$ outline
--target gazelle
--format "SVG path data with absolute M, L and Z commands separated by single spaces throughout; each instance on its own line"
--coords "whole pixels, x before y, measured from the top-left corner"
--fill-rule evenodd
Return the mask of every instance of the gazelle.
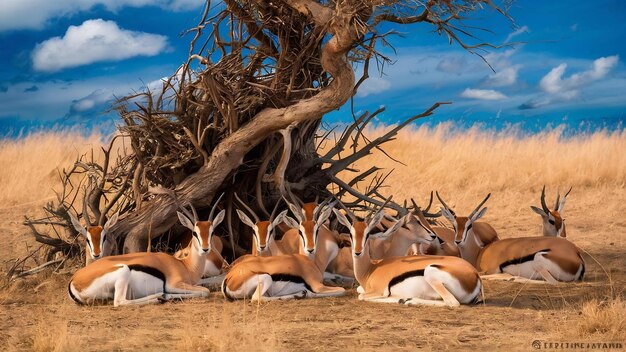
M 321 268 L 326 260 L 325 256 L 315 257 L 316 251 L 318 227 L 325 222 L 332 208 L 322 205 L 317 211 L 311 214 L 313 218 L 317 217 L 317 221 L 308 222 L 304 219 L 302 227 L 292 219 L 285 216 L 286 211 L 280 213 L 268 228 L 273 232 L 273 227 L 281 221 L 285 221 L 287 225 L 296 228 L 291 230 L 293 236 L 301 236 L 302 252 L 307 254 L 294 254 L 276 255 L 273 248 L 269 248 L 272 256 L 258 256 L 250 255 L 242 257 L 233 263 L 222 284 L 222 294 L 229 300 L 240 299 L 249 297 L 254 301 L 266 301 L 280 299 L 327 297 L 344 295 L 346 291 L 342 288 L 323 285 L 324 269 Z M 270 231 L 270 244 L 274 242 L 272 233 Z M 254 228 L 258 238 L 258 227 Z M 299 235 L 297 230 L 301 230 L 303 234 Z M 241 218 L 246 214 L 239 214 Z
M 445 218 L 450 221 L 453 226 L 455 233 L 455 242 L 459 249 L 462 258 L 466 260 L 476 267 L 476 259 L 481 248 L 491 243 L 499 240 L 497 233 L 493 227 L 487 223 L 478 221 L 486 212 L 488 208 L 483 206 L 492 194 L 490 192 L 486 197 L 467 217 L 461 216 L 457 216 L 455 212 L 447 205 L 437 191 L 436 194 L 442 205 L 441 211 Z
M 502 278 L 511 279 L 510 275 L 532 280 L 540 278 L 551 284 L 555 284 L 559 281 L 569 282 L 583 279 L 585 271 L 585 263 L 577 247 L 566 239 L 557 237 L 531 237 L 513 238 L 503 239 L 489 244 L 480 251 L 477 260 L 478 270 L 488 279 L 497 279 Z M 515 279 L 516 281 L 531 282 L 533 281 Z
M 77 218 L 68 210 L 68 214 L 75 229 L 79 233 L 85 238 L 86 243 L 85 254 L 86 255 L 85 262 L 85 266 L 99 259 L 103 256 L 103 253 L 109 253 L 110 249 L 105 246 L 110 246 L 112 239 L 108 240 L 107 236 L 109 229 L 117 223 L 118 217 L 117 213 L 110 218 L 103 226 L 90 224 L 88 219 L 84 219 L 88 222 L 88 227 L 83 226 Z
M 201 280 L 199 282 L 200 285 L 219 285 L 223 279 L 222 275 L 222 269 L 228 264 L 221 254 L 223 248 L 223 244 L 220 238 L 216 236 L 211 236 L 210 243 L 211 243 L 210 250 L 205 256 L 206 260 Z M 190 213 L 183 208 L 181 208 L 184 212 L 185 217 L 179 219 L 183 225 L 190 230 L 189 237 L 183 239 L 180 243 L 184 248 L 178 251 L 174 255 L 178 260 L 190 255 L 189 251 L 194 249 L 188 245 L 194 240 L 194 229 L 196 225 L 201 231 L 206 232 L 211 225 L 210 221 L 199 221 L 195 210 L 192 206 L 192 213 Z M 213 218 L 214 207 L 209 215 L 209 219 Z M 191 218 L 192 222 L 184 221 Z M 222 199 L 220 195 L 218 202 Z
M 449 243 L 444 243 L 448 240 L 443 240 L 442 237 L 449 239 L 451 230 L 440 227 L 435 228 L 431 227 L 426 217 L 436 217 L 441 215 L 429 213 L 433 198 L 432 191 L 429 205 L 422 211 L 412 198 L 414 209 L 401 219 L 402 223 L 395 232 L 391 233 L 388 238 L 372 238 L 370 245 L 370 255 L 376 259 L 406 255 L 411 247 L 416 248 L 416 254 L 450 255 L 459 256 L 457 248 Z M 380 220 L 383 227 L 387 229 L 397 222 L 388 219 L 386 215 Z M 423 243 L 419 243 L 421 238 L 425 238 L 429 236 L 433 240 L 429 244 Z
M 481 290 L 481 280 L 475 268 L 461 258 L 445 256 L 417 256 L 388 258 L 372 263 L 369 252 L 369 246 L 371 239 L 370 231 L 376 226 L 383 216 L 384 204 L 369 222 L 359 221 L 348 209 L 343 207 L 351 219 L 351 223 L 340 211 L 334 210 L 338 219 L 342 224 L 350 229 L 352 254 L 355 276 L 360 285 L 358 291 L 360 300 L 384 303 L 397 303 L 411 305 L 457 306 L 461 303 L 468 304 L 475 302 Z M 402 224 L 398 221 L 388 232 L 394 231 Z M 433 240 L 429 236 L 421 239 L 422 242 L 429 242 Z
M 214 218 L 209 217 L 207 222 L 194 222 L 182 213 L 178 212 L 179 220 L 186 226 L 193 229 L 193 239 L 190 244 L 190 254 L 185 259 L 178 259 L 165 253 L 156 252 L 152 253 L 144 252 L 105 257 L 77 271 L 70 280 L 68 287 L 70 297 L 78 304 L 84 304 L 99 300 L 113 299 L 114 306 L 137 304 L 147 304 L 175 298 L 186 298 L 207 296 L 209 292 L 207 288 L 197 285 L 203 274 L 205 266 L 207 253 L 211 251 L 211 240 L 215 227 L 219 225 L 224 217 L 224 209 Z M 212 215 L 218 202 L 215 202 L 210 214 Z
M 329 229 L 326 223 L 332 211 L 334 204 L 329 204 L 330 199 L 326 200 L 319 204 L 315 202 L 304 203 L 295 196 L 290 194 L 291 198 L 296 201 L 298 205 L 285 199 L 291 211 L 298 221 L 286 215 L 282 219 L 291 229 L 284 234 L 284 237 L 296 235 L 300 237 L 300 253 L 305 255 L 314 261 L 319 270 L 324 273 L 324 278 L 334 282 L 353 283 L 352 268 L 344 270 L 351 262 L 345 262 L 345 255 L 339 258 L 338 256 L 342 248 L 342 238 L 338 232 Z
M 584 261 L 575 245 L 563 238 L 551 237 L 527 237 L 503 239 L 486 243 L 484 239 L 490 236 L 479 236 L 478 232 L 469 231 L 465 225 L 466 232 L 462 239 L 473 246 L 463 246 L 463 241 L 459 246 L 464 259 L 475 265 L 485 279 L 512 279 L 523 282 L 540 278 L 552 284 L 562 281 L 571 281 L 583 279 L 585 268 Z M 474 210 L 469 219 L 477 219 L 485 214 L 487 207 L 480 209 L 488 197 Z M 441 203 L 447 208 L 444 201 Z
M 541 209 L 531 205 L 531 209 L 542 217 L 543 223 L 543 235 L 553 237 L 566 237 L 565 220 L 562 216 L 562 213 L 567 197 L 572 190 L 571 187 L 562 199 L 560 199 L 560 194 L 557 194 L 556 201 L 553 210 L 550 210 L 547 205 L 545 199 L 545 186 L 544 184 L 541 195 Z
M 279 203 L 276 204 L 268 221 L 261 221 L 254 211 L 249 207 L 235 194 L 235 197 L 244 208 L 254 219 L 254 221 L 240 209 L 236 209 L 237 214 L 242 222 L 253 229 L 253 241 L 252 254 L 255 256 L 266 256 L 292 254 L 298 253 L 299 243 L 299 236 L 295 233 L 285 236 L 279 241 L 275 239 L 275 228 L 282 222 L 287 210 L 285 210 L 277 216 L 275 216 Z

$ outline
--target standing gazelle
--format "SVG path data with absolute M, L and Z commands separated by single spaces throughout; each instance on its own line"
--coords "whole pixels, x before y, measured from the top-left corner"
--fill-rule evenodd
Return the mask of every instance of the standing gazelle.
M 162 300 L 207 296 L 209 292 L 207 288 L 197 285 L 203 274 L 205 266 L 207 253 L 211 251 L 211 240 L 215 227 L 219 225 L 223 219 L 225 211 L 221 210 L 215 218 L 210 217 L 206 222 L 194 222 L 178 211 L 179 220 L 193 231 L 193 239 L 190 244 L 189 255 L 182 260 L 161 252 L 144 252 L 105 257 L 77 271 L 70 280 L 68 287 L 69 295 L 76 303 L 81 304 L 89 303 L 98 300 L 105 300 L 113 298 L 114 306 L 155 303 Z M 212 215 L 219 200 L 218 200 L 211 211 Z
M 491 243 L 500 240 L 494 228 L 487 223 L 478 221 L 486 212 L 488 208 L 483 206 L 492 194 L 490 192 L 486 197 L 467 217 L 461 216 L 457 216 L 454 211 L 447 205 L 438 192 L 435 193 L 442 205 L 441 211 L 445 218 L 450 221 L 454 228 L 455 234 L 455 242 L 459 249 L 461 257 L 469 262 L 476 267 L 476 259 L 481 248 Z
M 83 212 L 86 221 L 88 225 L 87 227 L 83 226 L 77 218 L 68 210 L 67 214 L 68 214 L 74 227 L 78 233 L 84 236 L 86 242 L 85 255 L 85 266 L 97 260 L 106 253 L 110 253 L 110 249 L 106 246 L 111 244 L 113 240 L 107 238 L 108 230 L 117 223 L 118 217 L 117 213 L 110 218 L 103 226 L 97 225 L 91 225 L 85 210 Z
M 560 200 L 560 194 L 557 194 L 555 205 L 553 210 L 550 210 L 547 205 L 545 199 L 545 186 L 544 184 L 541 195 L 541 209 L 531 205 L 531 209 L 542 217 L 543 223 L 543 235 L 553 237 L 566 237 L 565 220 L 562 216 L 562 212 L 567 198 L 572 189 L 570 188 L 568 192 Z
M 358 291 L 360 300 L 384 303 L 398 303 L 410 305 L 418 305 L 457 306 L 461 303 L 468 304 L 475 302 L 481 290 L 481 281 L 475 268 L 461 258 L 444 256 L 416 256 L 387 258 L 374 263 L 370 258 L 369 250 L 370 232 L 380 221 L 383 215 L 384 204 L 372 217 L 370 221 L 359 221 L 345 206 L 344 209 L 353 221 L 351 222 L 340 212 L 335 209 L 335 213 L 338 219 L 342 224 L 350 229 L 354 270 L 355 276 L 360 285 Z M 396 230 L 401 225 L 400 220 L 387 231 L 391 232 Z M 427 243 L 433 240 L 428 237 L 421 240 Z

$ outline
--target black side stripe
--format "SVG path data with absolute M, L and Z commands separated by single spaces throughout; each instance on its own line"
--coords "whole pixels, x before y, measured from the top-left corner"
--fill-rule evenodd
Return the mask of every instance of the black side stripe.
M 71 289 L 72 280 L 68 284 L 68 289 L 69 295 L 72 300 L 79 305 L 84 305 L 84 302 L 83 302 L 76 297 L 73 293 Z
M 298 283 L 304 284 L 305 288 L 310 291 L 314 292 L 311 287 L 302 277 L 289 274 L 285 274 L 280 273 L 276 274 L 271 274 L 271 277 L 273 281 L 280 281 Z
M 525 256 L 520 258 L 516 258 L 511 260 L 509 260 L 501 264 L 500 264 L 499 268 L 501 272 L 502 272 L 504 268 L 510 265 L 517 265 L 522 264 L 526 262 L 534 260 L 535 255 L 540 252 L 548 252 L 551 250 L 549 249 L 543 249 L 531 254 Z
M 128 266 L 131 271 L 138 271 L 143 272 L 159 279 L 163 282 L 163 293 L 166 293 L 166 278 L 165 274 L 161 271 L 153 267 L 137 264 L 130 264 L 132 265 L 128 265 Z
M 412 277 L 419 276 L 424 276 L 424 269 L 420 269 L 420 270 L 409 271 L 402 274 L 393 278 L 389 283 L 388 285 L 388 289 L 389 293 L 391 291 L 391 287 L 402 282 L 407 279 Z M 436 265 L 432 265 L 430 266 L 434 266 Z

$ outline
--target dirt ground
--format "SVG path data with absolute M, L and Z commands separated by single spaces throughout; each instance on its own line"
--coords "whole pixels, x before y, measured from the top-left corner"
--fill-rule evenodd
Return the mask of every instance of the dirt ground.
M 596 316 L 589 316 L 582 308 L 584 301 L 601 306 L 617 296 L 623 295 L 626 282 L 626 220 L 621 216 L 626 210 L 626 192 L 622 189 L 610 190 L 596 190 L 584 197 L 570 196 L 567 213 L 568 238 L 586 252 L 587 273 L 584 283 L 552 285 L 527 285 L 505 282 L 485 282 L 484 303 L 455 309 L 426 307 L 412 307 L 359 302 L 353 289 L 348 296 L 340 298 L 274 302 L 259 305 L 246 302 L 226 302 L 218 292 L 208 298 L 150 306 L 115 308 L 111 306 L 78 307 L 67 297 L 66 286 L 71 273 L 53 274 L 48 272 L 12 284 L 0 292 L 0 350 L 28 350 L 51 351 L 82 350 L 147 351 L 175 349 L 193 351 L 252 350 L 288 351 L 367 350 L 470 350 L 486 348 L 498 350 L 531 350 L 533 341 L 552 342 L 621 342 L 626 349 L 625 332 L 607 328 L 589 328 L 589 319 L 601 319 Z M 513 199 L 501 197 L 491 205 L 490 214 L 484 218 L 493 224 L 503 238 L 540 234 L 540 220 L 528 212 L 513 212 L 507 206 Z M 0 209 L 0 240 L 3 244 L 0 258 L 6 271 L 9 259 L 23 254 L 30 239 L 20 221 L 24 213 L 36 209 L 31 205 L 26 208 Z M 520 195 L 516 200 L 536 198 L 536 193 Z

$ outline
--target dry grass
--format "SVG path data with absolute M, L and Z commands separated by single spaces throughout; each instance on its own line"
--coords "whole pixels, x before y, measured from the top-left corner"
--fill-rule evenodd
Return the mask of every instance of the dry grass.
M 0 183 L 2 187 L 0 194 L 0 202 L 2 208 L 35 203 L 41 203 L 45 200 L 54 197 L 53 187 L 59 183 L 57 169 L 62 169 L 71 165 L 79 155 L 91 150 L 91 148 L 100 146 L 102 137 L 97 133 L 87 137 L 83 136 L 78 133 L 66 131 L 58 132 L 36 133 L 17 140 L 6 140 L 0 141 L 0 166 Z
M 476 129 L 456 131 L 447 123 L 434 128 L 420 127 L 401 131 L 397 139 L 383 146 L 384 151 L 407 165 L 402 165 L 391 160 L 380 153 L 375 153 L 359 163 L 362 167 L 374 165 L 395 171 L 388 180 L 389 192 L 397 197 L 421 195 L 437 188 L 444 195 L 475 199 L 489 192 L 522 192 L 539 189 L 545 184 L 552 190 L 573 186 L 578 191 L 587 188 L 623 188 L 626 183 L 626 153 L 626 132 L 600 132 L 574 138 L 563 138 L 561 129 L 528 136 L 521 136 L 513 131 L 493 132 Z M 365 132 L 372 139 L 383 133 L 389 127 L 378 127 Z
M 595 299 L 587 302 L 583 303 L 581 310 L 581 318 L 578 322 L 578 331 L 580 335 L 585 337 L 592 336 L 601 336 L 611 340 L 622 341 L 626 341 L 626 300 L 619 298 L 606 301 L 599 301 Z
M 527 350 L 534 339 L 561 341 L 623 341 L 626 337 L 626 301 L 613 291 L 625 285 L 624 255 L 626 247 L 626 161 L 626 132 L 598 133 L 569 139 L 561 138 L 559 130 L 531 136 L 518 136 L 511 132 L 493 133 L 474 129 L 457 133 L 447 125 L 431 129 L 422 127 L 401 132 L 397 139 L 384 146 L 384 150 L 407 165 L 397 164 L 377 152 L 355 166 L 363 170 L 373 164 L 395 172 L 388 178 L 384 194 L 393 194 L 396 201 L 412 197 L 424 204 L 431 190 L 439 190 L 459 214 L 469 212 L 488 192 L 493 192 L 485 219 L 495 227 L 502 238 L 541 235 L 540 219 L 527 206 L 539 203 L 540 188 L 546 183 L 550 204 L 558 189 L 574 187 L 565 209 L 569 239 L 597 260 L 585 255 L 588 266 L 586 282 L 548 287 L 523 287 L 510 283 L 488 283 L 486 291 L 488 305 L 453 310 L 369 304 L 357 301 L 353 294 L 342 299 L 278 302 L 257 306 L 242 302 L 228 303 L 217 293 L 209 299 L 154 306 L 114 308 L 108 306 L 78 307 L 68 299 L 65 286 L 70 276 L 44 274 L 16 283 L 0 293 L 0 350 L 4 350 L 3 338 L 18 349 L 49 351 L 79 348 L 106 350 L 138 350 L 173 349 L 191 351 L 254 350 L 328 350 L 329 335 L 336 349 L 485 349 Z M 31 241 L 20 224 L 21 216 L 43 205 L 42 198 L 53 196 L 51 189 L 56 183 L 55 168 L 70 165 L 77 155 L 101 143 L 98 135 L 85 138 L 69 133 L 54 133 L 27 136 L 24 140 L 0 142 L 0 165 L 14 165 L 0 169 L 0 180 L 3 186 L 0 198 L 6 206 L 35 202 L 27 206 L 0 209 L 0 240 L 4 245 L 0 261 L 23 255 L 26 241 Z M 368 130 L 367 134 L 371 139 L 386 128 Z M 121 336 L 111 340 L 106 336 Z

